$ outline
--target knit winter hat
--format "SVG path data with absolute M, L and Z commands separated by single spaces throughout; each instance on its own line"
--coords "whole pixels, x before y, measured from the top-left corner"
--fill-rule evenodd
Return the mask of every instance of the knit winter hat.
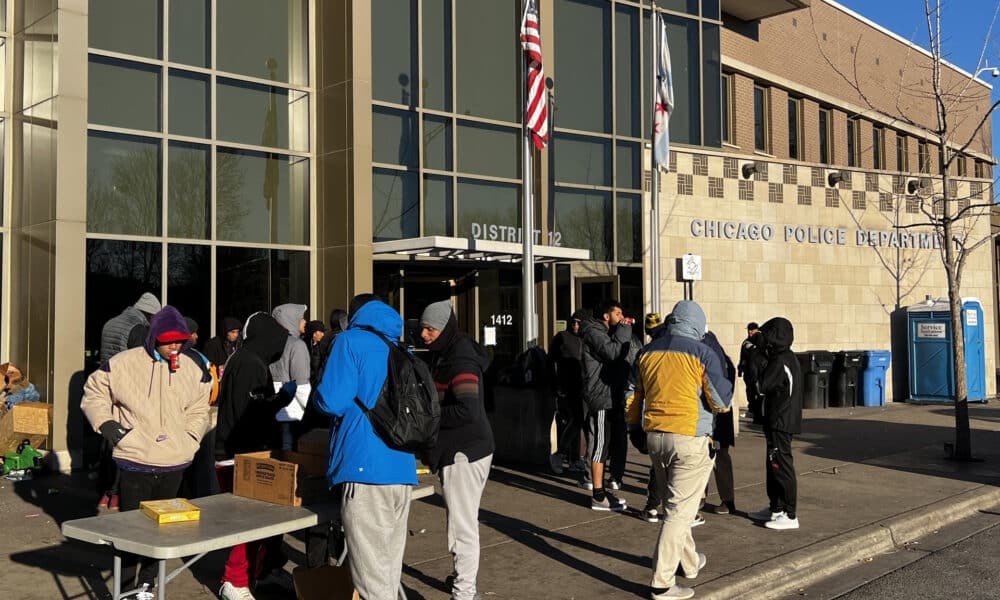
M 664 322 L 663 317 L 657 312 L 647 313 L 644 322 L 644 328 L 647 333 L 652 332 L 663 326 Z
M 134 305 L 135 308 L 145 313 L 152 314 L 156 314 L 162 309 L 162 305 L 156 296 L 149 292 L 144 292 Z
M 420 320 L 420 324 L 440 331 L 444 330 L 452 313 L 452 306 L 450 300 L 443 300 L 431 304 L 426 307 L 423 312 Z

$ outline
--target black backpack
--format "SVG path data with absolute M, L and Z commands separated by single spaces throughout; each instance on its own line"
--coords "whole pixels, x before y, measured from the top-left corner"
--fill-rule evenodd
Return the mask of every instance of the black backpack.
M 355 402 L 368 418 L 375 432 L 387 446 L 394 449 L 414 453 L 429 449 L 436 444 L 440 420 L 440 403 L 435 385 L 427 365 L 415 357 L 401 344 L 391 340 L 375 329 L 363 326 L 359 328 L 374 334 L 388 346 L 387 372 L 385 381 L 373 408 L 369 410 L 357 397 Z

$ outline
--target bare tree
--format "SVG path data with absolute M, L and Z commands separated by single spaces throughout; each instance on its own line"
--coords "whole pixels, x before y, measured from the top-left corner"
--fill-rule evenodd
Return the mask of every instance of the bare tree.
M 937 175 L 921 177 L 920 188 L 924 191 L 918 196 L 921 219 L 896 227 L 900 229 L 932 228 L 942 241 L 940 255 L 947 281 L 953 351 L 956 432 L 954 458 L 966 461 L 972 457 L 961 299 L 962 276 L 969 257 L 997 235 L 987 228 L 987 233 L 982 233 L 984 219 L 988 223 L 993 207 L 993 184 L 978 193 L 959 194 L 958 183 L 951 174 L 971 147 L 989 147 L 988 137 L 990 121 L 1000 102 L 991 101 L 988 93 L 974 82 L 974 76 L 965 76 L 946 65 L 943 50 L 944 35 L 941 24 L 942 0 L 924 0 L 924 18 L 929 44 L 929 65 L 907 52 L 906 68 L 901 69 L 898 87 L 893 86 L 891 91 L 895 96 L 895 107 L 887 107 L 871 100 L 872 87 L 882 87 L 881 92 L 887 92 L 888 82 L 862 81 L 858 68 L 863 42 L 861 35 L 852 49 L 852 64 L 844 66 L 819 46 L 829 67 L 852 88 L 870 111 L 893 124 L 905 124 L 925 131 L 938 148 Z M 933 106 L 934 122 L 929 128 L 926 120 L 912 117 L 917 107 L 926 107 L 929 103 Z M 924 171 L 929 173 L 931 160 L 929 147 L 921 143 L 919 157 Z M 1000 6 L 999 2 L 995 7 L 987 38 L 991 34 Z M 984 41 L 977 69 L 983 65 L 987 47 Z

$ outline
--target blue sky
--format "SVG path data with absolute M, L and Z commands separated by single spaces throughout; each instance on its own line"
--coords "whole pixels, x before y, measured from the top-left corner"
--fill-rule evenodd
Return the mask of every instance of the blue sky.
M 986 50 L 983 66 L 1000 67 L 1000 17 L 990 33 L 990 25 L 997 7 L 997 0 L 942 0 L 942 52 L 945 59 L 959 67 L 975 73 L 985 42 Z M 836 0 L 842 5 L 928 50 L 929 41 L 924 10 L 924 0 Z M 979 77 L 993 86 L 992 97 L 996 100 L 1000 95 L 1000 78 L 992 78 L 988 72 L 984 72 Z M 1000 152 L 1000 131 L 998 127 L 997 112 L 993 115 L 993 141 L 994 157 Z

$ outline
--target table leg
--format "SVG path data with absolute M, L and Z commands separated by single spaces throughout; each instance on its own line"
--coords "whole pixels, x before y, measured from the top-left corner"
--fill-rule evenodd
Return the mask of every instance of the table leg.
M 157 588 L 157 596 L 158 600 L 165 600 L 166 596 L 166 587 L 167 583 L 166 572 L 166 560 L 159 560 L 158 563 Z
M 113 593 L 112 600 L 119 600 L 121 594 L 122 558 L 120 553 L 116 551 L 113 558 Z

